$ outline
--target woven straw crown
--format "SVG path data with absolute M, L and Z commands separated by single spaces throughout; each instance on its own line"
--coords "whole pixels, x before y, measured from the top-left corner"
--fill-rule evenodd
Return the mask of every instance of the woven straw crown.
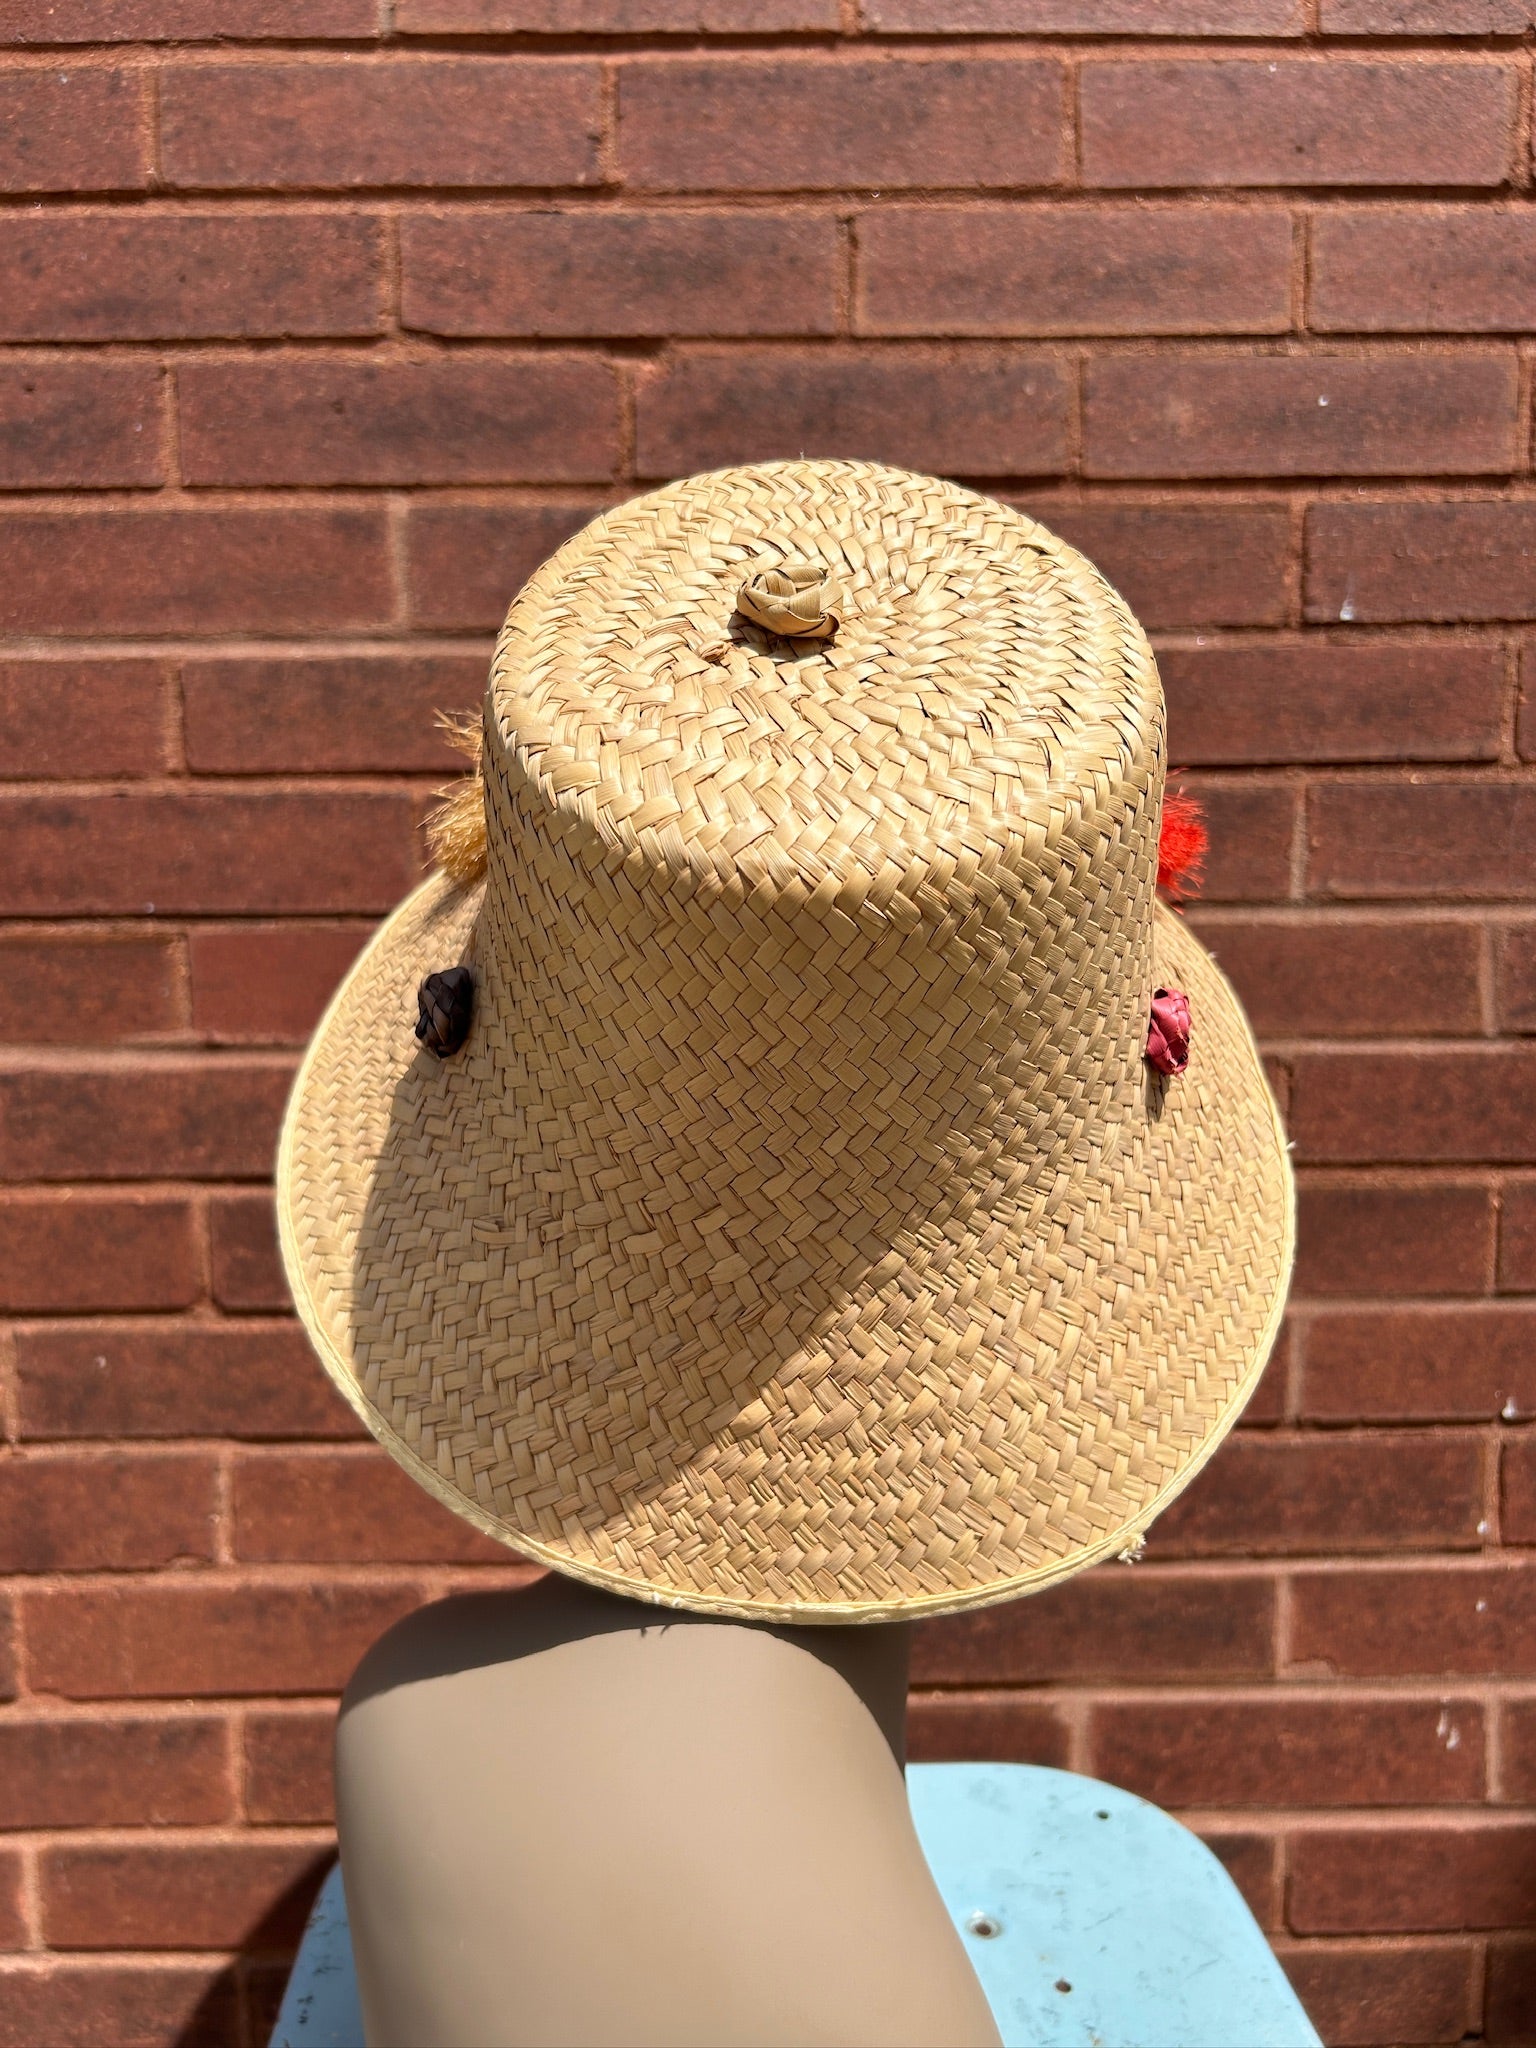
M 486 878 L 470 888 L 439 875 L 398 911 L 351 974 L 319 1030 L 291 1102 L 279 1177 L 283 1242 L 300 1307 L 328 1369 L 379 1438 L 437 1496 L 517 1548 L 592 1581 L 662 1602 L 767 1617 L 850 1619 L 953 1608 L 1029 1590 L 1128 1545 L 1213 1450 L 1253 1387 L 1275 1333 L 1291 1251 L 1290 1188 L 1283 1139 L 1245 1022 L 1222 976 L 1154 893 L 1163 768 L 1161 689 L 1144 635 L 1091 565 L 1029 519 L 956 487 L 867 464 L 802 461 L 698 477 L 604 515 L 557 553 L 514 602 L 495 655 L 485 713 Z M 463 1050 L 439 1062 L 411 1037 L 417 980 L 464 961 L 475 974 L 475 1015 Z M 1196 1017 L 1190 1073 L 1164 1082 L 1142 1060 L 1153 987 L 1183 987 Z

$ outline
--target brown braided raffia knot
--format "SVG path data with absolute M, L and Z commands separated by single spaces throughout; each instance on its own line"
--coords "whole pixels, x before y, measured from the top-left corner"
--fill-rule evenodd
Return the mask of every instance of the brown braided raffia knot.
M 737 611 L 770 632 L 789 638 L 818 639 L 830 636 L 838 628 L 841 597 L 837 579 L 818 563 L 795 557 L 776 564 L 761 565 L 743 581 L 737 595 Z
M 1207 953 L 1154 896 L 1163 764 L 1161 688 L 1141 629 L 1089 563 L 1035 522 L 965 490 L 871 464 L 796 462 L 697 477 L 604 514 L 536 573 L 507 615 L 485 704 L 483 881 L 430 880 L 384 925 L 323 1020 L 294 1090 L 279 1166 L 281 1237 L 300 1312 L 335 1383 L 392 1455 L 441 1500 L 515 1549 L 594 1583 L 664 1603 L 766 1618 L 857 1620 L 960 1608 L 1036 1589 L 1127 1548 L 1218 1447 L 1256 1383 L 1277 1329 L 1291 1253 L 1291 1187 L 1281 1128 L 1241 1009 Z M 819 562 L 844 592 L 838 633 L 806 644 L 749 631 L 709 658 L 745 577 L 770 554 Z M 439 1061 L 414 1040 L 417 983 L 447 961 L 475 960 L 475 1015 L 462 1051 Z M 1142 1060 L 1154 988 L 1184 990 L 1199 1024 L 1188 1072 L 1164 1079 Z

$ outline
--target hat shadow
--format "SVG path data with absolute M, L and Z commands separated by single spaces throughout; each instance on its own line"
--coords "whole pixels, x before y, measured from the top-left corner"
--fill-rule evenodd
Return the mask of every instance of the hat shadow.
M 593 1533 L 686 1480 L 712 1450 L 750 1454 L 770 1416 L 749 1413 L 774 1383 L 868 1394 L 870 1380 L 855 1354 L 819 1354 L 817 1340 L 882 1266 L 915 1242 L 915 1227 L 940 1213 L 948 1177 L 903 1189 L 894 1165 L 873 1182 L 863 1175 L 861 1203 L 828 1184 L 832 1216 L 767 1277 L 772 1293 L 754 1300 L 725 1283 L 678 1295 L 659 1255 L 635 1262 L 631 1336 L 606 1357 L 565 1340 L 551 1366 L 536 1341 L 511 1343 L 500 1333 L 535 1316 L 541 1297 L 567 1298 L 577 1329 L 584 1305 L 583 1271 L 610 1248 L 606 1232 L 583 1229 L 558 1209 L 534 1232 L 466 1233 L 469 1220 L 457 1217 L 439 1254 L 417 1258 L 411 1286 L 402 1287 L 401 1177 L 420 1176 L 423 1102 L 441 1107 L 433 1128 L 461 1130 L 461 1117 L 479 1121 L 474 1071 L 417 1049 L 396 1086 L 351 1255 L 354 1329 L 375 1357 L 400 1337 L 402 1296 L 409 1293 L 413 1367 L 368 1396 L 388 1448 L 441 1496 L 438 1425 L 455 1412 L 454 1446 L 477 1474 L 496 1465 L 493 1438 L 533 1464 L 572 1466 L 588 1446 L 588 1483 L 575 1478 L 560 1499 L 560 1534 Z M 771 1418 L 778 1442 L 814 1453 L 820 1412 L 813 1401 L 794 1412 L 776 1399 Z M 482 1492 L 476 1504 L 508 1533 L 543 1534 L 536 1511 L 516 1524 Z M 414 1395 L 423 1382 L 451 1385 L 453 1398 L 429 1417 Z M 460 1168 L 445 1149 L 439 1214 L 449 1214 Z M 825 1105 L 853 1136 L 857 1111 L 851 1103 Z M 515 1145 L 510 1140 L 505 1180 L 517 1188 Z M 421 1422 L 432 1425 L 431 1442 L 422 1445 Z M 480 1275 L 472 1284 L 455 1278 L 468 1269 Z

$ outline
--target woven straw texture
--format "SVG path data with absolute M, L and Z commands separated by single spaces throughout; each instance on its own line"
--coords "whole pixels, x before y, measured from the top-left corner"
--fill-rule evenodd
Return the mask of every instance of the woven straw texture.
M 1292 1193 L 1283 1136 L 1245 1019 L 1214 963 L 1153 894 L 1163 771 L 1161 689 L 1144 635 L 1092 565 L 1033 521 L 958 487 L 867 464 L 801 461 L 697 477 L 603 516 L 559 551 L 512 605 L 485 703 L 488 875 L 472 888 L 435 876 L 386 923 L 323 1019 L 294 1090 L 279 1164 L 279 1224 L 296 1299 L 327 1370 L 388 1450 L 438 1497 L 520 1551 L 609 1588 L 668 1604 L 764 1618 L 852 1620 L 961 1608 L 1035 1589 L 1128 1546 L 1215 1449 L 1256 1382 L 1276 1332 L 1292 1250 Z M 837 598 L 835 635 L 797 644 L 734 612 L 742 583 L 781 562 L 824 564 Z M 413 1039 L 417 981 L 463 960 L 475 970 L 477 1007 L 465 1049 L 439 1062 Z M 1165 1082 L 1141 1058 L 1156 985 L 1184 988 L 1195 1016 L 1190 1071 Z

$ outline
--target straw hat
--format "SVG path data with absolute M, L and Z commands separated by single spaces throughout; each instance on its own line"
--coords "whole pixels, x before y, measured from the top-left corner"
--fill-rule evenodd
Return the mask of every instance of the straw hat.
M 433 1495 L 518 1551 L 595 1584 L 664 1604 L 759 1618 L 859 1620 L 959 1609 L 1038 1589 L 1128 1547 L 1216 1449 L 1259 1379 L 1281 1312 L 1294 1234 L 1286 1144 L 1247 1024 L 1223 975 L 1155 890 L 1164 760 L 1162 696 L 1149 646 L 1126 606 L 1086 560 L 1027 517 L 958 487 L 867 463 L 798 461 L 725 471 L 668 487 L 596 519 L 536 573 L 508 612 L 485 698 L 483 789 L 449 811 L 440 871 L 391 915 L 332 1001 L 295 1083 L 278 1162 L 281 1241 L 297 1304 L 327 1371 L 375 1436 Z M 1154 991 L 1181 990 L 1194 1017 L 1188 1070 L 1170 1080 L 1145 1058 Z

